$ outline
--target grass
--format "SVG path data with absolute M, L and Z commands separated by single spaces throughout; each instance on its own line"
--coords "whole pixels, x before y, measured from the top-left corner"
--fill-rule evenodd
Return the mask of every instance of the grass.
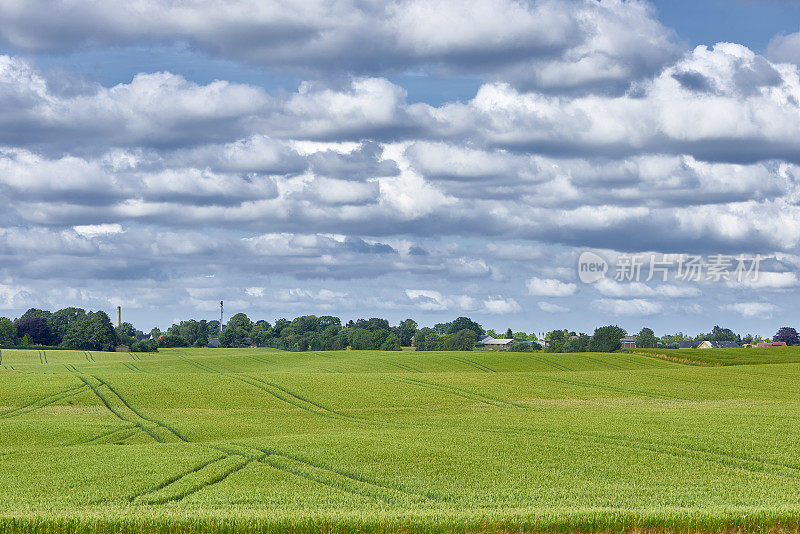
M 800 526 L 800 435 L 798 429 L 800 364 L 691 366 L 639 354 L 547 354 L 537 353 L 366 351 L 291 353 L 265 349 L 168 349 L 156 354 L 2 350 L 0 387 L 0 532 L 468 532 L 668 530 L 693 531 L 797 531 Z M 762 349 L 787 360 L 800 354 L 791 349 Z
M 800 363 L 800 347 L 769 347 L 767 348 L 700 349 L 629 349 L 628 352 L 633 353 L 647 354 L 674 361 L 682 361 L 686 363 L 702 365 L 754 365 L 784 363 Z

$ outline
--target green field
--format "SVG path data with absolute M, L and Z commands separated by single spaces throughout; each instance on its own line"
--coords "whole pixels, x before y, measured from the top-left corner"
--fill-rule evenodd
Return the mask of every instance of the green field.
M 647 354 L 675 361 L 683 361 L 700 365 L 746 365 L 788 363 L 800 363 L 800 347 L 770 347 L 768 348 L 747 348 L 713 349 L 630 349 L 626 352 L 637 354 Z
M 319 532 L 559 531 L 564 532 L 632 529 L 698 531 L 798 531 L 800 517 L 800 364 L 693 366 L 637 354 L 448 353 L 356 351 L 293 353 L 262 349 L 166 349 L 154 354 L 87 353 L 76 351 L 1 351 L 0 373 L 0 531 Z

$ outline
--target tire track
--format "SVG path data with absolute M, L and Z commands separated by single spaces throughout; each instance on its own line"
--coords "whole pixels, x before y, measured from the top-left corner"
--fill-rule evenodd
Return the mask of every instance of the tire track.
M 295 462 L 339 476 L 343 477 L 352 481 L 393 491 L 404 494 L 411 497 L 420 497 L 429 500 L 440 501 L 447 500 L 428 492 L 420 492 L 403 488 L 399 486 L 394 486 L 359 475 L 353 474 L 343 470 L 332 467 L 293 455 L 275 450 L 267 449 L 257 449 L 262 452 L 291 460 Z
M 331 409 L 321 404 L 296 394 L 285 388 L 269 381 L 245 374 L 239 373 L 225 373 L 207 365 L 193 360 L 184 356 L 179 356 L 184 360 L 198 368 L 210 373 L 216 374 L 240 381 L 265 392 L 282 401 L 301 409 L 314 414 L 326 417 L 344 419 L 356 422 L 368 422 L 367 420 L 339 412 Z
M 615 386 L 587 382 L 571 379 L 559 378 L 547 375 L 539 375 L 539 378 L 565 384 L 593 389 L 604 390 L 619 393 L 623 393 L 632 394 L 638 396 L 652 398 L 661 400 L 680 401 L 687 401 L 692 399 L 661 394 L 641 391 Z
M 178 354 L 177 355 L 180 359 L 193 366 L 208 373 L 215 374 L 222 374 L 221 372 L 205 364 L 203 364 L 185 356 Z
M 119 428 L 109 431 L 98 434 L 93 437 L 86 440 L 82 440 L 74 443 L 71 445 L 84 444 L 89 444 L 93 442 L 110 436 L 121 432 L 126 431 L 134 430 L 134 432 L 125 437 L 129 437 L 139 431 L 138 427 L 129 424 Z
M 460 362 L 473 367 L 483 372 L 488 373 L 496 373 L 497 371 L 486 366 L 478 363 L 472 360 L 466 358 L 454 357 L 452 359 L 456 360 Z
M 107 409 L 119 419 L 136 426 L 141 430 L 145 432 L 157 442 L 164 443 L 164 440 L 153 432 L 138 420 L 126 417 L 117 410 L 112 407 L 108 399 L 101 394 L 97 387 L 96 387 L 88 380 L 78 373 L 77 377 L 89 387 L 92 391 L 100 400 Z
M 542 356 L 537 355 L 532 357 L 533 360 L 563 372 L 572 371 L 572 369 L 565 367 L 550 361 Z
M 212 486 L 224 480 L 231 475 L 241 470 L 251 463 L 256 460 L 251 459 L 241 456 L 235 459 L 238 460 L 232 468 L 228 469 L 208 480 L 202 481 L 186 490 L 177 494 L 154 499 L 145 499 L 147 504 L 153 504 L 158 505 L 181 500 L 208 487 Z M 219 461 L 227 460 L 234 457 L 228 456 Z M 191 475 L 185 475 L 182 479 Z M 165 488 L 169 488 L 168 484 Z M 217 462 L 212 462 L 210 465 Z
M 626 369 L 625 367 L 609 361 L 603 361 L 590 356 L 586 354 L 582 356 L 585 359 L 599 365 L 602 368 L 599 370 L 603 370 L 602 367 L 607 367 L 611 369 L 615 369 L 619 370 Z
M 124 367 L 125 365 L 125 367 L 133 372 L 143 373 L 146 371 L 144 371 L 139 368 L 134 364 L 126 362 L 121 362 Z
M 478 401 L 496 407 L 512 407 L 526 409 L 531 409 L 528 406 L 503 399 L 492 397 L 458 387 L 405 377 L 394 377 L 393 380 L 421 387 L 425 387 L 464 398 L 469 400 Z
M 284 402 L 313 414 L 335 419 L 348 418 L 353 417 L 344 415 L 290 393 L 286 393 L 284 389 L 280 388 L 269 383 L 249 376 L 229 375 L 229 377 L 238 380 L 263 391 Z M 267 386 L 271 386 L 280 392 L 275 391 Z
M 398 368 L 403 371 L 415 373 L 422 373 L 422 371 L 418 369 L 408 365 L 396 362 L 386 362 L 393 366 Z
M 185 477 L 196 473 L 217 462 L 229 457 L 229 454 L 222 454 L 211 460 L 205 461 L 197 465 L 190 469 L 168 478 L 152 488 L 146 490 L 128 497 L 128 502 L 132 503 L 137 499 L 142 497 L 159 491 L 179 481 Z
M 172 434 L 182 441 L 188 443 L 188 439 L 175 429 L 167 425 L 166 424 L 151 417 L 143 415 L 140 411 L 133 406 L 114 389 L 109 383 L 98 377 L 93 375 L 93 377 L 106 387 L 132 412 L 141 419 L 156 425 L 164 429 Z
M 27 404 L 6 411 L 0 414 L 0 419 L 4 419 L 19 416 L 45 407 L 65 399 L 78 395 L 86 390 L 86 385 L 77 385 L 55 393 L 35 399 Z
M 778 463 L 763 459 L 739 455 L 735 455 L 712 449 L 697 448 L 686 445 L 681 446 L 675 445 L 649 443 L 642 440 L 635 440 L 602 434 L 588 433 L 577 433 L 580 437 L 584 438 L 588 437 L 603 442 L 623 447 L 634 448 L 663 455 L 667 455 L 683 459 L 689 459 L 707 461 L 734 468 L 756 473 L 778 476 L 800 480 L 800 468 L 787 464 Z M 763 466 L 777 467 L 779 469 L 770 469 Z

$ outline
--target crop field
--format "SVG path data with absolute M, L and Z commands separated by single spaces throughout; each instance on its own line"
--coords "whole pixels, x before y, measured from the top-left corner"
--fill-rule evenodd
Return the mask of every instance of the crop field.
M 578 532 L 623 530 L 732 532 L 798 531 L 800 520 L 800 363 L 715 366 L 687 365 L 641 354 L 357 351 L 294 353 L 266 349 L 165 349 L 155 354 L 2 350 L 0 365 L 0 532 Z
M 800 347 L 768 347 L 766 348 L 741 348 L 719 349 L 630 349 L 625 352 L 647 354 L 675 361 L 683 361 L 700 365 L 746 365 L 784 363 L 800 363 Z

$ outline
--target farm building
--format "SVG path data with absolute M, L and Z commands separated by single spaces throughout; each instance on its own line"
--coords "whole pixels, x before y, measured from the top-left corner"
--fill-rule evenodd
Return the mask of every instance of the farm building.
M 628 336 L 621 338 L 620 342 L 621 344 L 621 348 L 637 348 L 637 341 L 635 336 Z
M 741 348 L 736 342 L 726 341 L 703 341 L 697 348 L 706 349 L 733 348 Z
M 785 342 L 761 342 L 756 345 L 756 346 L 760 348 L 765 347 L 787 346 Z
M 511 344 L 518 340 L 512 339 L 497 339 L 489 337 L 487 338 L 483 338 L 479 343 L 483 345 L 486 349 L 491 350 L 495 350 L 504 349 L 508 348 Z
M 218 338 L 210 338 L 208 344 L 208 348 L 219 348 L 220 346 L 220 342 Z

